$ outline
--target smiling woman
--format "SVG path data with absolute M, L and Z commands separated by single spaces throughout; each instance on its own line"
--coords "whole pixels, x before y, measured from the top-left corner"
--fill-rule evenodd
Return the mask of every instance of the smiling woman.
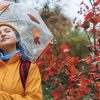
M 0 47 L 3 51 L 4 54 L 8 54 L 14 52 L 16 49 L 16 40 L 17 40 L 13 30 L 9 27 L 7 26 L 1 26 L 0 29 Z
M 0 100 L 42 100 L 42 96 L 41 81 L 41 77 L 37 66 L 34 62 L 30 62 L 30 58 L 29 57 L 25 52 L 23 47 L 21 43 L 20 36 L 20 35 L 17 29 L 13 26 L 8 23 L 0 23 Z M 28 73 L 27 77 L 24 77 L 25 74 L 23 74 L 25 72 L 24 69 L 27 70 L 27 69 L 24 68 L 20 71 L 20 68 L 21 66 L 24 67 L 26 66 L 26 68 L 29 66 L 29 70 Z M 22 62 L 26 62 L 24 64 L 23 66 L 22 66 Z M 28 64 L 29 61 L 29 65 L 28 65 L 24 65 L 27 64 Z M 26 82 L 23 82 L 23 78 L 24 80 Z M 23 77 L 21 74 L 22 73 Z M 28 79 L 25 79 L 26 78 Z

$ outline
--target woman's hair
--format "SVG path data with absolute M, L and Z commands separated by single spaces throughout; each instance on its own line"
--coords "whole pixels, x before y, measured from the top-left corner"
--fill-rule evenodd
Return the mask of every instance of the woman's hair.
M 24 62 L 25 60 L 29 60 L 30 58 L 29 55 L 27 54 L 25 49 L 26 49 L 24 44 L 21 42 L 21 38 L 19 32 L 16 30 L 17 29 L 11 26 L 10 26 L 10 24 L 7 24 L 7 25 L 2 25 L 2 26 L 8 26 L 9 27 L 12 28 L 13 31 L 14 31 L 16 38 L 16 48 L 17 48 L 17 50 L 20 50 L 21 53 L 22 55 L 22 59 Z M 2 52 L 3 53 L 3 51 L 0 49 L 0 52 Z M 0 26 L 1 26 L 1 25 Z
M 27 54 L 25 49 L 26 49 L 24 44 L 21 42 L 21 38 L 19 32 L 14 29 L 13 30 L 16 36 L 16 41 L 17 39 L 16 43 L 16 47 L 19 51 L 20 49 L 20 51 L 22 55 L 22 60 L 24 60 L 24 61 L 29 59 L 29 55 Z

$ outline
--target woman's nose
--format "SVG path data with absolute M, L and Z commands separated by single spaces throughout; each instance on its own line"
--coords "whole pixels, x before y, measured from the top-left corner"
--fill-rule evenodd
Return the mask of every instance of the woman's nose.
M 6 35 L 6 33 L 4 32 L 2 32 L 1 37 L 5 37 Z

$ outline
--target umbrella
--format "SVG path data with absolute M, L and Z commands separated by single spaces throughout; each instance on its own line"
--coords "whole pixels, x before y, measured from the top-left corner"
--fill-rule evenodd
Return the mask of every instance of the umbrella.
M 48 29 L 46 25 L 42 19 L 37 11 L 31 7 L 17 3 L 5 1 L 0 1 L 0 22 L 6 22 L 11 24 L 15 26 L 18 30 L 21 36 L 21 40 L 26 47 L 28 53 L 31 57 L 32 59 L 36 60 L 42 52 L 53 38 L 53 36 L 49 29 Z

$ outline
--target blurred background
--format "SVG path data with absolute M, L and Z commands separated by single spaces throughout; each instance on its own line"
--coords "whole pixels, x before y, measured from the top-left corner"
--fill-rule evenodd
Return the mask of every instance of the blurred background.
M 43 96 L 44 100 L 100 100 L 100 90 L 99 92 L 100 86 L 100 76 L 98 76 L 100 72 L 100 21 L 100 6 L 99 6 L 97 11 L 96 9 L 96 13 L 94 17 L 90 12 L 89 15 L 86 13 L 89 12 L 92 8 L 91 3 L 92 5 L 95 1 L 99 4 L 94 4 L 96 5 L 100 4 L 100 0 L 50 0 L 6 0 L 4 1 L 9 1 L 19 3 L 23 5 L 25 5 L 24 4 L 37 10 L 44 21 L 54 36 L 55 38 L 53 42 L 54 46 L 47 52 L 47 55 L 44 55 L 44 58 L 40 58 L 38 62 L 41 73 L 43 86 Z M 66 70 L 66 62 L 73 65 L 74 66 L 70 66 L 70 68 Z M 73 87 L 73 89 L 79 89 L 78 91 L 74 91 L 70 90 L 70 85 L 75 84 L 71 87 Z M 91 30 L 98 22 L 97 30 L 95 31 Z M 92 81 L 88 81 L 90 79 L 89 76 L 90 74 L 93 75 L 95 74 L 95 78 L 91 78 Z M 83 90 L 79 92 L 84 92 L 84 94 L 80 94 L 77 92 L 81 89 Z M 96 24 L 95 25 L 93 19 L 92 21 L 89 19 L 93 18 L 96 22 Z M 51 65 L 57 69 L 50 69 Z M 72 74 L 68 74 L 68 70 L 73 73 Z M 85 82 L 84 82 L 80 79 L 86 79 Z M 82 86 L 80 85 L 86 86 L 85 88 L 79 86 Z M 87 86 L 91 90 L 86 89 Z M 64 49 L 63 53 L 60 50 Z M 48 74 L 47 68 L 48 69 L 50 73 Z M 67 60 L 65 62 L 64 56 Z M 88 83 L 91 82 L 92 86 Z M 49 55 L 50 58 L 48 58 L 48 54 Z M 91 57 L 96 57 L 95 59 Z M 94 64 L 94 61 L 98 61 L 96 62 Z M 78 78 L 78 84 L 77 82 L 76 78 L 77 80 Z M 88 16 L 87 15 L 87 18 L 85 14 L 87 14 Z M 86 12 L 84 15 L 84 13 L 82 12 Z M 77 27 L 80 26 L 79 28 Z M 86 62 L 81 62 L 84 61 Z M 72 67 L 75 66 L 77 67 Z M 60 92 L 57 91 L 59 90 Z

